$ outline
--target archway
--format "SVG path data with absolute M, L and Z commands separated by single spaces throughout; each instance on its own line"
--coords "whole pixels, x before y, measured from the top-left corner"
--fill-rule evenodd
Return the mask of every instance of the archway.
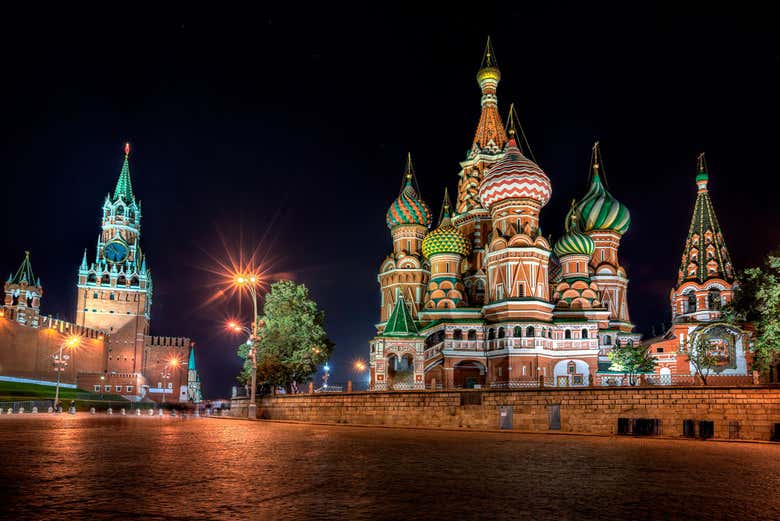
M 555 386 L 559 387 L 580 386 L 588 385 L 589 381 L 590 372 L 588 364 L 581 360 L 562 360 L 555 365 L 553 371 Z
M 387 381 L 391 389 L 401 390 L 414 388 L 414 356 L 410 353 L 406 353 L 400 356 L 394 353 L 390 353 L 387 358 Z
M 455 388 L 464 388 L 471 389 L 485 386 L 486 380 L 486 370 L 484 365 L 478 361 L 466 360 L 455 364 L 453 372 L 453 377 Z

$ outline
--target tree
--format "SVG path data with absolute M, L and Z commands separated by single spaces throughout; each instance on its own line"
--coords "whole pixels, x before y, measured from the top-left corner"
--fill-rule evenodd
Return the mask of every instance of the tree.
M 780 256 L 769 255 L 763 267 L 757 267 L 746 269 L 740 274 L 732 302 L 723 309 L 724 320 L 753 330 L 753 340 L 751 346 L 753 354 L 753 370 L 764 371 L 780 357 Z
M 694 369 L 695 373 L 700 376 L 704 385 L 707 385 L 707 378 L 710 372 L 717 366 L 721 359 L 713 350 L 710 344 L 710 338 L 702 333 L 690 335 L 681 349 L 681 352 L 688 356 L 690 362 Z
M 327 336 L 324 327 L 324 313 L 310 297 L 306 286 L 286 279 L 272 285 L 266 297 L 262 315 L 259 319 L 257 345 L 257 375 L 258 383 L 273 387 L 282 386 L 289 390 L 293 382 L 302 383 L 310 380 L 317 370 L 317 366 L 327 362 L 331 355 L 334 345 Z M 238 347 L 238 356 L 245 360 L 244 367 L 239 377 L 240 381 L 246 382 L 251 380 L 251 362 L 248 358 L 249 344 L 244 344 Z
M 612 363 L 610 370 L 622 372 L 626 373 L 632 386 L 636 384 L 636 376 L 640 373 L 646 373 L 653 372 L 656 364 L 655 360 L 650 353 L 648 347 L 636 346 L 636 348 L 630 340 L 624 344 L 616 343 L 609 352 L 608 357 Z

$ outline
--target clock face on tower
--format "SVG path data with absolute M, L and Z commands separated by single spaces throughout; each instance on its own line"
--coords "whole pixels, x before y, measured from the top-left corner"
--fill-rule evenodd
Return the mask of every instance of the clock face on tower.
M 113 263 L 120 263 L 126 260 L 129 252 L 127 247 L 122 241 L 114 240 L 105 245 L 103 253 L 106 260 Z

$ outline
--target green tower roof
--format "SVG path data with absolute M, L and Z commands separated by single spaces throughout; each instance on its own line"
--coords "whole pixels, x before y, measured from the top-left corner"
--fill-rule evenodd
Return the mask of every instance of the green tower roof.
M 196 369 L 195 352 L 194 347 L 191 347 L 190 350 L 188 365 L 188 370 L 191 371 L 195 371 Z
M 129 163 L 130 143 L 125 143 L 125 156 L 121 172 L 114 191 L 113 200 L 116 201 L 121 197 L 127 204 L 134 200 L 129 168 Z
M 39 281 L 36 281 L 31 267 L 30 258 L 30 252 L 25 250 L 25 257 L 15 275 L 11 276 L 7 282 L 15 284 L 25 283 L 31 285 L 39 285 Z
M 419 330 L 406 304 L 402 293 L 399 293 L 393 310 L 386 324 L 382 336 L 394 336 L 398 337 L 411 336 L 419 336 Z

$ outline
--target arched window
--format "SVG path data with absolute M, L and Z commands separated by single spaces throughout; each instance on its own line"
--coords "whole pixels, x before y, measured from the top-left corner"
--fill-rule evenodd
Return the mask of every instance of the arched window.
M 535 331 L 533 326 L 528 326 L 526 329 L 526 336 L 530 337 L 534 337 L 535 335 Z
M 101 284 L 108 284 L 110 283 L 110 279 L 109 274 L 105 273 L 107 274 L 103 274 L 101 278 Z
M 523 336 L 523 331 L 521 326 L 515 326 L 514 329 L 514 337 L 518 337 L 519 338 Z
M 547 332 L 547 336 L 550 340 L 552 337 L 552 329 L 548 329 Z
M 604 345 L 612 345 L 612 340 L 610 335 L 605 335 L 604 338 Z
M 127 284 L 127 280 L 125 276 L 124 275 L 120 275 L 118 278 L 117 283 L 119 285 L 125 285 Z
M 708 308 L 711 310 L 719 310 L 721 307 L 721 291 L 717 288 L 711 288 L 708 293 Z
M 588 330 L 583 328 L 581 331 L 581 338 L 586 339 L 588 338 Z
M 456 340 L 461 340 L 462 338 L 462 331 L 459 329 L 457 329 L 453 331 L 453 339 Z
M 468 340 L 476 340 L 477 338 L 477 334 L 476 330 L 472 329 L 468 331 L 467 336 Z
M 501 326 L 498 330 L 498 338 L 504 338 L 505 336 L 505 329 L 502 327 Z
M 116 207 L 115 211 L 115 215 L 118 216 L 124 217 L 125 213 L 125 210 L 123 206 L 121 205 L 120 205 Z
M 488 332 L 488 340 L 493 340 L 495 337 L 495 330 L 492 328 L 490 328 Z
M 576 363 L 573 361 L 569 361 L 567 365 L 567 372 L 570 374 L 575 374 L 576 372 Z
M 564 338 L 566 339 L 570 339 L 572 338 L 571 331 L 570 329 L 566 329 L 564 333 Z
M 132 209 L 128 211 L 128 219 L 132 221 L 133 219 L 134 221 L 135 214 L 133 210 Z
M 91 273 L 88 275 L 87 282 L 90 283 L 96 283 L 97 278 L 95 273 Z
M 695 312 L 697 307 L 697 302 L 696 295 L 692 291 L 687 294 L 687 311 L 688 313 Z
M 137 276 L 133 276 L 131 279 L 130 284 L 131 287 L 135 287 L 139 286 L 139 279 Z

